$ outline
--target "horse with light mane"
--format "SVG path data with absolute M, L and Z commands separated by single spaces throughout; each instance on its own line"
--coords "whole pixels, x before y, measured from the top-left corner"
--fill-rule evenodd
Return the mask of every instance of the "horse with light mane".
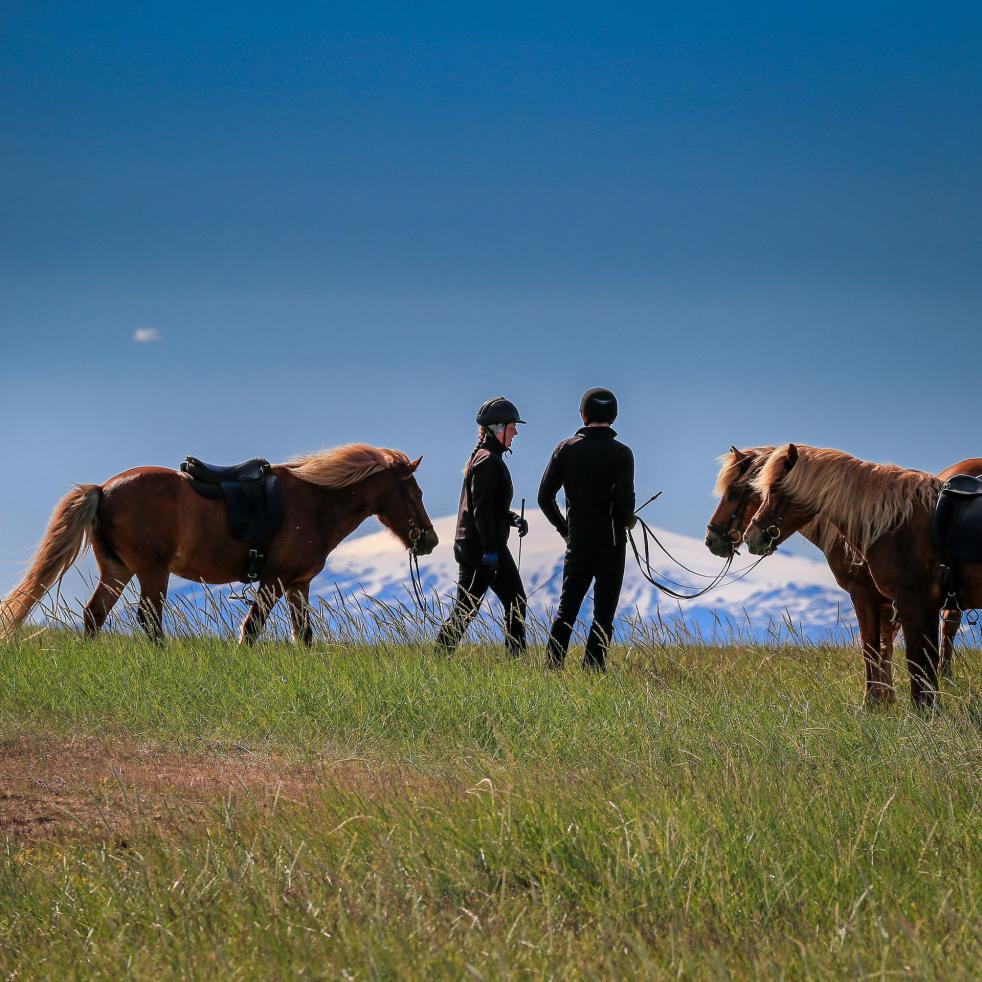
M 892 656 L 897 624 L 894 619 L 892 602 L 877 589 L 864 556 L 851 546 L 839 529 L 822 515 L 818 515 L 797 530 L 824 554 L 838 585 L 848 593 L 855 609 L 866 673 L 864 700 L 872 704 L 893 702 Z M 762 446 L 739 450 L 735 446 L 719 458 L 720 466 L 714 491 L 720 500 L 707 525 L 706 547 L 716 556 L 730 557 L 744 538 L 752 518 L 763 500 L 752 484 L 776 446 Z M 941 629 L 939 671 L 946 676 L 950 673 L 954 638 L 961 621 L 960 612 L 944 611 Z M 942 482 L 955 474 L 982 475 L 982 458 L 962 460 L 939 473 Z
M 91 544 L 99 569 L 99 583 L 84 610 L 84 631 L 90 637 L 99 631 L 126 585 L 136 575 L 140 586 L 139 622 L 154 641 L 162 639 L 162 610 L 171 573 L 200 583 L 223 584 L 238 581 L 247 566 L 250 546 L 230 535 L 224 501 L 204 499 L 193 490 L 189 476 L 167 468 L 140 467 L 123 472 L 101 485 L 79 484 L 60 501 L 24 578 L 0 604 L 0 634 L 8 634 L 23 623 L 34 607 L 71 567 L 85 547 Z M 309 614 L 309 583 L 324 567 L 328 554 L 372 514 L 418 556 L 431 553 L 438 541 L 422 501 L 422 493 L 414 476 L 422 458 L 411 460 L 400 451 L 357 443 L 298 457 L 271 468 L 282 489 L 283 519 L 279 529 L 263 546 L 266 558 L 255 599 L 241 627 L 241 641 L 256 640 L 273 605 L 285 594 L 290 610 L 294 639 L 309 646 L 313 638 Z
M 938 663 L 938 620 L 943 600 L 939 571 L 941 557 L 931 538 L 932 515 L 944 479 L 922 471 L 865 461 L 838 450 L 790 444 L 774 449 L 751 484 L 762 498 L 745 539 L 754 555 L 769 555 L 789 536 L 819 514 L 839 528 L 847 541 L 865 557 L 875 588 L 893 603 L 903 628 L 913 704 L 921 708 L 933 706 L 937 697 Z M 959 564 L 957 571 L 963 608 L 982 607 L 982 564 Z

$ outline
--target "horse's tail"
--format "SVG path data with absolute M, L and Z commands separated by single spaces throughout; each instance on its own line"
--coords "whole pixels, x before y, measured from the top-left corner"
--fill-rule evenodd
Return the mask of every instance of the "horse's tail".
M 8 635 L 21 625 L 46 592 L 60 580 L 90 542 L 102 491 L 98 484 L 78 485 L 61 500 L 56 507 L 44 536 L 23 579 L 0 603 L 0 637 Z

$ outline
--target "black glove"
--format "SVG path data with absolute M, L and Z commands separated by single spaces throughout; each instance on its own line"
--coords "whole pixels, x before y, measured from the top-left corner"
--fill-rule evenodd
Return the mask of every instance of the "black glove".
M 568 545 L 569 541 L 569 526 L 565 524 L 557 530 L 566 542 Z
M 511 516 L 511 526 L 517 529 L 519 538 L 523 537 L 528 534 L 529 526 L 527 520 L 512 511 Z
M 498 552 L 486 552 L 482 555 L 481 562 L 481 566 L 490 572 L 495 573 L 498 567 Z

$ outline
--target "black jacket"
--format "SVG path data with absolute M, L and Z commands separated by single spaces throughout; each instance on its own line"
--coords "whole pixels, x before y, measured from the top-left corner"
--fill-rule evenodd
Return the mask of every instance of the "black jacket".
M 630 449 L 615 439 L 617 433 L 609 427 L 583 427 L 572 437 L 557 446 L 542 478 L 538 496 L 538 505 L 549 521 L 567 540 L 571 549 L 602 549 L 622 545 L 626 542 L 626 530 L 635 523 L 634 458 Z M 568 522 L 557 506 L 556 497 L 560 487 L 564 488 L 568 509 Z
M 489 433 L 472 454 L 463 483 L 459 507 L 455 541 L 465 544 L 471 553 L 495 552 L 505 548 L 511 527 L 511 505 L 513 494 L 513 487 L 509 471 L 503 459 L 504 447 L 496 437 Z

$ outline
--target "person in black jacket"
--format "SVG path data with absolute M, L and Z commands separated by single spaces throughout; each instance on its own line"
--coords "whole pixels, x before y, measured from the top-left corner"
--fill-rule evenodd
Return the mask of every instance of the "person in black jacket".
M 608 645 L 624 574 L 627 532 L 635 523 L 634 459 L 630 448 L 616 440 L 611 424 L 617 416 L 617 400 L 608 389 L 595 388 L 585 393 L 579 406 L 584 426 L 573 436 L 557 446 L 543 476 L 538 495 L 539 509 L 567 541 L 561 598 L 548 641 L 548 660 L 551 667 L 562 667 L 575 621 L 591 581 L 595 581 L 594 592 L 594 618 L 587 641 L 582 666 L 604 672 Z M 563 515 L 555 500 L 561 486 L 565 492 L 569 517 Z
M 521 538 L 528 532 L 528 523 L 510 510 L 513 492 L 510 474 L 503 457 L 517 433 L 517 424 L 523 423 L 514 404 L 501 396 L 482 404 L 476 418 L 480 428 L 478 442 L 465 467 L 454 546 L 454 556 L 459 565 L 458 590 L 453 610 L 439 631 L 437 643 L 449 652 L 455 648 L 467 627 L 476 615 L 483 597 L 490 587 L 504 605 L 506 645 L 512 654 L 518 654 L 526 648 L 525 628 L 526 594 L 515 562 L 507 546 L 510 529 L 516 527 Z

